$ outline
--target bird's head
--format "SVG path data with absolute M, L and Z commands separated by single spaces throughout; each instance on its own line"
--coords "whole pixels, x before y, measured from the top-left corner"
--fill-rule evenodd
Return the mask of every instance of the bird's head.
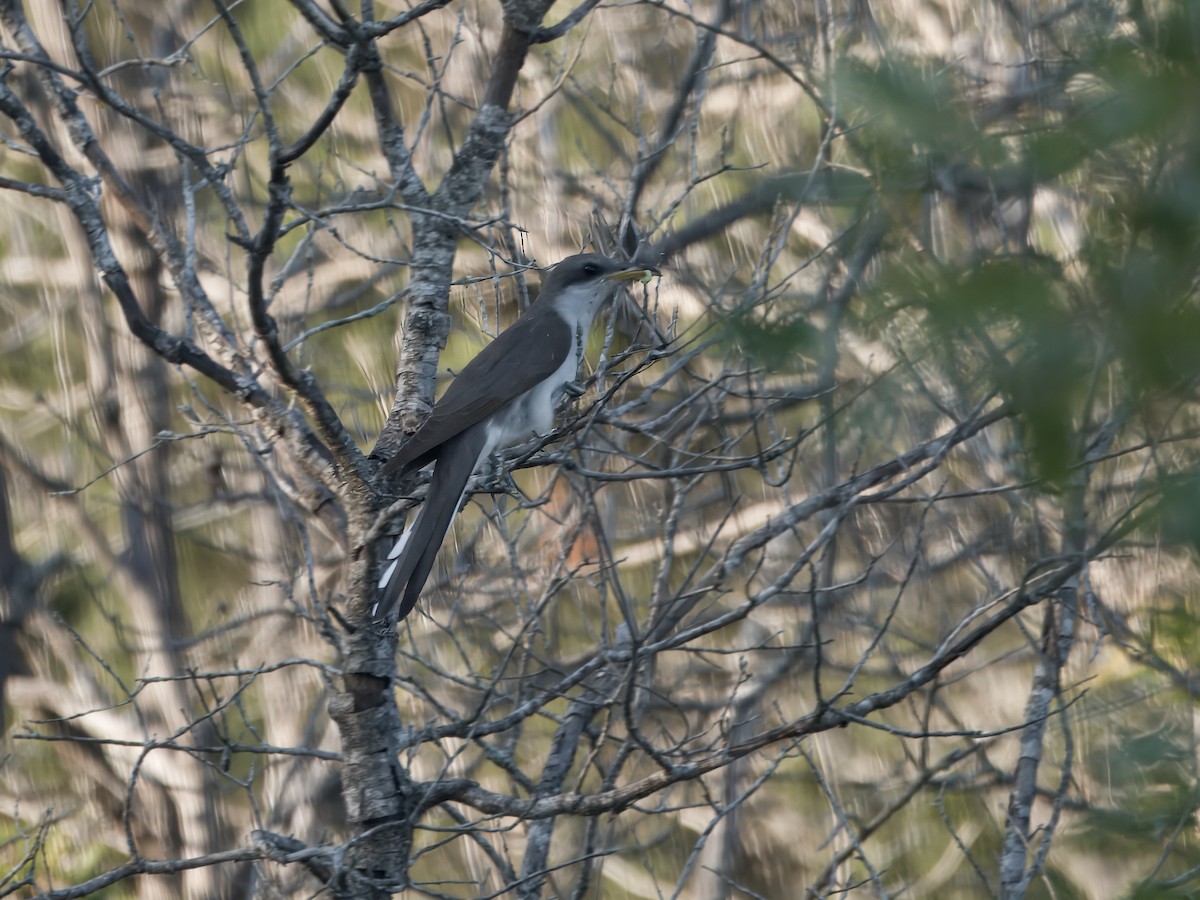
M 623 285 L 635 281 L 646 282 L 661 273 L 655 268 L 638 263 L 623 262 L 595 253 L 577 255 L 565 258 L 552 268 L 543 282 L 538 302 L 547 301 L 554 304 L 565 317 L 591 320 L 603 302 L 612 298 Z

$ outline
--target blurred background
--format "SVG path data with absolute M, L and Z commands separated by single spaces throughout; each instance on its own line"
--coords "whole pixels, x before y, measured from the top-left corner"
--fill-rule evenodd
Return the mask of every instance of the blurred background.
M 535 297 L 541 267 L 587 247 L 616 253 L 632 227 L 669 250 L 660 279 L 638 288 L 589 340 L 589 392 L 567 411 L 559 434 L 513 457 L 512 484 L 484 483 L 455 524 L 418 612 L 401 625 L 397 686 L 402 761 L 417 781 L 468 778 L 506 798 L 532 796 L 564 734 L 579 744 L 555 790 L 595 802 L 587 815 L 501 815 L 457 798 L 423 813 L 410 865 L 414 897 L 1188 897 L 1200 892 L 1196 726 L 1200 520 L 1200 120 L 1200 12 L 1190 1 L 637 0 L 621 4 L 553 4 L 521 70 L 501 151 L 467 217 L 456 217 L 450 335 L 440 359 L 438 389 Z M 320 896 L 321 882 L 301 866 L 269 863 L 250 838 L 260 828 L 330 849 L 355 834 L 340 794 L 340 736 L 325 707 L 340 675 L 338 611 L 347 596 L 346 496 L 316 491 L 268 414 L 134 337 L 126 312 L 97 276 L 96 249 L 10 103 L 0 121 L 0 406 L 0 673 L 6 721 L 0 760 L 0 895 L 33 896 L 76 885 L 78 897 Z M 348 63 L 320 26 L 341 17 L 341 2 L 29 3 L 0 11 L 5 96 L 17 96 L 69 166 L 88 176 L 109 238 L 149 322 L 202 348 L 309 424 L 314 414 L 276 374 L 248 310 L 248 249 L 268 204 L 270 132 L 296 142 L 328 106 Z M 262 276 L 281 345 L 367 454 L 394 403 L 419 212 L 394 187 L 366 83 L 357 83 L 314 142 L 287 167 L 291 192 Z M 388 26 L 376 42 L 412 166 L 430 192 L 442 184 L 482 103 L 503 21 L 499 3 L 362 4 Z M 134 857 L 200 863 L 94 883 Z M 65 95 L 48 90 L 31 38 L 55 64 Z M 67 94 L 94 131 L 94 143 L 72 132 Z M 533 878 L 526 870 L 535 838 L 551 843 Z

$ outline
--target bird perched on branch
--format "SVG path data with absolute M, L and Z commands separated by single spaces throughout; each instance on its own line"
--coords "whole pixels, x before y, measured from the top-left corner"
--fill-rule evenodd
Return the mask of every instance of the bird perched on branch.
M 645 265 L 620 262 L 599 254 L 582 254 L 563 259 L 549 273 L 535 302 L 507 329 L 466 365 L 435 405 L 429 418 L 404 446 L 381 467 L 381 474 L 407 474 L 434 462 L 435 467 L 425 503 L 413 524 L 399 537 L 388 556 L 390 562 L 379 582 L 380 597 L 372 610 L 372 620 L 385 621 L 395 609 L 398 621 L 410 614 L 431 571 L 437 553 L 462 500 L 472 474 L 479 470 L 493 452 L 546 432 L 552 427 L 557 403 L 564 393 L 577 393 L 576 379 L 587 334 L 598 309 L 630 281 L 647 282 L 660 272 Z

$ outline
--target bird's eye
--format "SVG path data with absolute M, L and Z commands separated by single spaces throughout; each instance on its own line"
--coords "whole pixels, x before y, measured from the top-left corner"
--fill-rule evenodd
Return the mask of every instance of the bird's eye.
M 597 264 L 590 262 L 583 266 L 583 270 L 584 274 L 590 277 L 599 274 L 601 270 Z

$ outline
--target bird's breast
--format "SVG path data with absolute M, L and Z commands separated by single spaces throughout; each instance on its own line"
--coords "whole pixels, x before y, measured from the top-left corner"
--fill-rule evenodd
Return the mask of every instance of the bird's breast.
M 504 432 L 501 442 L 516 442 L 527 440 L 532 436 L 548 433 L 553 427 L 558 399 L 565 385 L 574 379 L 578 371 L 580 355 L 574 346 L 557 370 L 513 402 L 500 424 Z

